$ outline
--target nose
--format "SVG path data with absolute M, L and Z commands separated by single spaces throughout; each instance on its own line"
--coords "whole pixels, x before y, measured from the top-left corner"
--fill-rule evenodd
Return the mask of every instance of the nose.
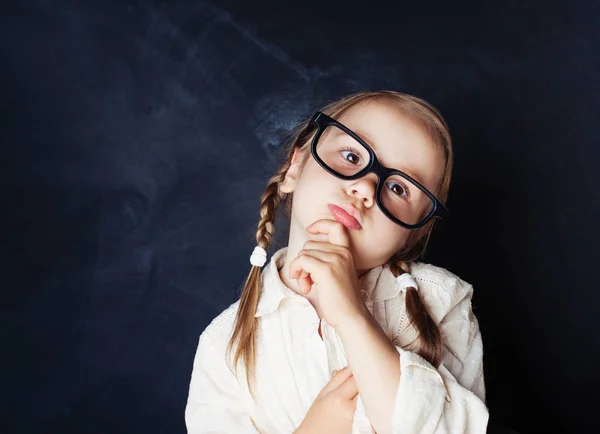
M 356 180 L 350 181 L 346 189 L 348 195 L 362 199 L 364 208 L 371 208 L 375 202 L 375 197 L 377 181 L 377 176 L 373 173 L 368 173 L 368 174 Z

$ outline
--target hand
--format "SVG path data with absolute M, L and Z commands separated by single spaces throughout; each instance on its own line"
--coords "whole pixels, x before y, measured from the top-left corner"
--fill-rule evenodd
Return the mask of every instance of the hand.
M 358 393 L 356 382 L 349 367 L 347 366 L 336 373 L 329 382 L 321 391 L 309 409 L 303 421 L 295 432 L 306 434 L 318 433 L 339 434 L 348 434 L 352 432 L 352 428 Z
M 335 328 L 339 327 L 341 323 L 363 312 L 365 307 L 359 292 L 358 275 L 351 250 L 350 239 L 346 227 L 336 220 L 321 219 L 308 226 L 307 232 L 314 235 L 317 240 L 308 240 L 295 258 L 291 261 L 289 269 L 289 278 L 297 280 L 303 295 L 310 293 L 312 281 L 317 288 L 318 303 L 328 324 Z

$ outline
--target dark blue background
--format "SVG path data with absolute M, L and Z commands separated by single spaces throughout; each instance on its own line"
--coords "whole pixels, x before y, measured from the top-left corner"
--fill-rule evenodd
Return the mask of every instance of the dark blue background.
M 492 423 L 509 426 L 521 432 L 590 432 L 599 383 L 598 221 L 600 62 L 600 9 L 597 2 L 425 2 L 394 2 L 392 7 L 376 7 L 374 2 L 332 5 L 317 2 L 165 1 L 38 1 L 3 3 L 0 19 L 1 69 L 0 108 L 1 244 L 1 431 L 8 433 L 185 433 L 183 414 L 197 338 L 209 321 L 238 298 L 254 244 L 260 195 L 281 157 L 277 154 L 282 136 L 300 120 L 329 101 L 358 90 L 389 88 L 423 97 L 438 107 L 449 123 L 454 142 L 455 167 L 449 202 L 452 216 L 435 231 L 424 261 L 448 268 L 475 286 L 474 308 L 483 332 L 488 405 Z M 270 253 L 287 241 L 286 222 L 281 221 Z

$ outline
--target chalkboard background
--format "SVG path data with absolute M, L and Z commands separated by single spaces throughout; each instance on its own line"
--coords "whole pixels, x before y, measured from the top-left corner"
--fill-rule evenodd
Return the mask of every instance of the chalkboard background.
M 387 88 L 418 95 L 437 106 L 448 121 L 454 141 L 455 167 L 449 202 L 452 217 L 440 225 L 423 260 L 447 268 L 475 286 L 474 309 L 479 318 L 484 340 L 487 395 L 492 424 L 511 427 L 519 432 L 590 432 L 600 382 L 598 273 L 600 204 L 598 197 L 600 70 L 600 9 L 597 2 L 423 2 L 394 2 L 392 7 L 368 3 L 199 1 L 36 1 L 3 3 L 0 19 L 1 73 L 1 300 L 0 431 L 8 433 L 185 433 L 183 414 L 197 338 L 209 321 L 236 300 L 250 265 L 260 194 L 277 165 L 281 138 L 302 118 L 332 100 L 354 91 Z M 287 241 L 286 221 L 279 221 L 277 238 L 269 253 Z

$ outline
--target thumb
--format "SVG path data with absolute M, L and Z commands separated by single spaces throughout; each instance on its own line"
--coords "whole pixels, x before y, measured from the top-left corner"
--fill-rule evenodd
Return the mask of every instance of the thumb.
M 347 366 L 335 372 L 337 374 L 332 373 L 332 377 L 330 380 L 321 391 L 321 394 L 327 394 L 331 391 L 338 388 L 340 385 L 352 375 L 352 371 Z

